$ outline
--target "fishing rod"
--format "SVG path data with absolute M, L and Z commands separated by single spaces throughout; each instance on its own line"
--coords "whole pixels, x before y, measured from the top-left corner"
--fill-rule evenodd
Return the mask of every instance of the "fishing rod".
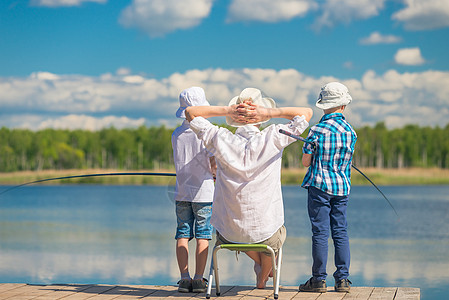
M 351 167 L 352 167 L 357 171 L 367 180 L 378 190 L 385 200 L 386 200 L 397 216 L 399 219 L 399 216 L 395 208 L 394 208 L 392 204 L 382 191 L 381 191 L 373 181 L 359 169 L 352 164 L 351 163 Z M 315 149 L 316 145 L 316 144 L 302 137 L 289 132 L 279 128 L 279 132 L 293 138 L 312 145 L 313 145 Z
M 120 173 L 110 173 L 90 174 L 78 175 L 59 177 L 43 179 L 34 181 L 28 182 L 11 187 L 1 192 L 0 191 L 0 195 L 17 188 L 28 185 L 43 182 L 57 180 L 69 179 L 76 178 L 97 177 L 102 176 L 128 176 L 133 175 L 133 176 L 137 175 L 148 176 L 176 176 L 176 174 L 174 173 L 167 173 L 147 172 L 124 172 Z

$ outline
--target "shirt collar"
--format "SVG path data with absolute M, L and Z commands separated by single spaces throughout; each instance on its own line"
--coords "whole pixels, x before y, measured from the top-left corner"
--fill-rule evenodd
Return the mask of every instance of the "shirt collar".
M 320 121 L 320 122 L 325 121 L 331 119 L 338 119 L 345 120 L 345 118 L 343 114 L 341 113 L 330 113 L 332 114 L 327 114 L 323 115 L 323 116 Z
M 239 135 L 247 139 L 249 139 L 256 134 L 260 132 L 260 131 L 256 126 L 250 124 L 240 127 L 238 127 L 235 133 L 237 135 Z

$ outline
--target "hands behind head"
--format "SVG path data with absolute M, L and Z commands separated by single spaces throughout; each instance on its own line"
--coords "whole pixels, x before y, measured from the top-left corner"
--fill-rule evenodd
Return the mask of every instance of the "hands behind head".
M 242 103 L 231 106 L 231 116 L 236 122 L 244 124 L 249 124 L 262 122 L 270 119 L 268 109 L 264 107 L 258 105 L 252 102 L 251 99 L 246 99 Z

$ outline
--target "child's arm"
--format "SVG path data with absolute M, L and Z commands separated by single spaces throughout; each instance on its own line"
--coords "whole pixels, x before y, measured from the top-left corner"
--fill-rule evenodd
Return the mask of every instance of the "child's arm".
M 312 162 L 313 154 L 311 154 L 303 153 L 302 159 L 302 163 L 304 167 L 308 167 L 310 166 Z
M 189 122 L 195 118 L 200 116 L 206 118 L 222 116 L 227 116 L 231 117 L 238 122 L 242 122 L 245 123 L 245 114 L 246 110 L 243 104 L 238 105 L 226 106 L 190 106 L 186 108 L 185 113 L 186 117 Z
M 205 118 L 213 117 L 218 116 L 226 116 L 229 112 L 229 108 L 231 107 L 223 106 L 190 106 L 186 108 L 185 113 L 187 119 L 190 123 L 195 117 L 201 116 Z
M 311 108 L 301 107 L 293 107 L 271 108 L 267 108 L 259 106 L 255 104 L 251 103 L 247 109 L 247 112 L 245 113 L 248 122 L 253 123 L 264 121 L 271 118 L 279 118 L 292 119 L 296 116 L 304 116 L 307 122 L 309 122 L 313 115 L 313 111 Z

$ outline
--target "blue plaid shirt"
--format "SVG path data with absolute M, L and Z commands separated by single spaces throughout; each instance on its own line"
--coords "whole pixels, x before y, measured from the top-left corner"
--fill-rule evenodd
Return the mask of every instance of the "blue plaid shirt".
M 304 178 L 302 185 L 305 188 L 311 186 L 315 187 L 331 195 L 342 196 L 349 195 L 351 182 L 350 184 L 351 163 L 357 136 L 351 125 L 347 122 L 341 113 L 324 114 L 319 123 L 310 128 L 307 140 L 315 143 L 316 149 L 309 143 L 304 143 L 303 149 L 303 153 L 311 154 L 314 153 L 312 162 Z

